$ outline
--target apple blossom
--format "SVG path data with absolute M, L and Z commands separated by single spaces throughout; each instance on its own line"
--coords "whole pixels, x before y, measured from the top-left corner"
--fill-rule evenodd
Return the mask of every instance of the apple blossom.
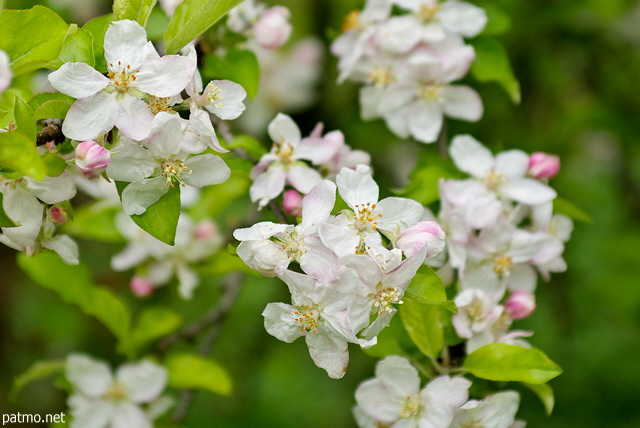
M 427 246 L 426 257 L 428 258 L 436 256 L 444 250 L 446 235 L 440 226 L 434 221 L 421 221 L 401 232 L 398 239 L 395 243 L 397 247 L 401 249 L 406 256 L 410 257 L 418 251 L 424 246 Z
M 485 397 L 482 401 L 471 400 L 456 410 L 450 428 L 467 428 L 472 427 L 495 428 L 512 428 L 514 423 L 520 400 L 518 393 L 511 391 L 504 391 Z
M 257 41 L 262 48 L 269 49 L 276 49 L 285 43 L 288 39 L 292 31 L 292 27 L 289 21 L 291 15 L 288 9 L 282 6 L 274 6 L 262 12 L 253 27 L 253 31 Z
M 529 162 L 528 173 L 533 177 L 537 179 L 546 179 L 553 178 L 559 172 L 560 166 L 560 157 L 540 152 L 535 152 L 530 155 Z
M 83 175 L 91 179 L 97 179 L 106 168 L 111 160 L 111 153 L 99 144 L 92 140 L 82 141 L 76 148 L 75 153 L 76 165 Z
M 505 304 L 505 308 L 511 318 L 515 320 L 527 318 L 536 310 L 535 297 L 532 293 L 517 290 L 510 294 Z
M 11 83 L 12 77 L 12 73 L 11 69 L 9 65 L 10 59 L 6 52 L 0 49 L 0 94 L 9 87 Z

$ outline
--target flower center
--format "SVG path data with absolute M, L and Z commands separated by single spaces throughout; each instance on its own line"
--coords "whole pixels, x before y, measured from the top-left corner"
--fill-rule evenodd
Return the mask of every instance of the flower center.
M 172 111 L 171 105 L 170 107 L 169 102 L 170 97 L 157 97 L 150 94 L 151 100 L 148 101 L 148 106 L 154 115 L 162 111 L 168 112 Z
M 185 173 L 188 174 L 192 174 L 192 170 L 188 169 L 181 160 L 177 159 L 171 160 L 163 160 L 161 168 L 162 168 L 160 175 L 166 177 L 166 185 L 171 187 L 175 187 L 173 182 L 179 182 L 183 187 L 187 186 L 183 183 L 181 183 L 181 179 Z
M 506 179 L 505 175 L 498 171 L 492 168 L 485 176 L 486 185 L 490 190 L 494 191 L 502 185 L 506 183 Z
M 386 312 L 390 314 L 393 310 L 392 304 L 402 304 L 401 295 L 402 294 L 398 288 L 399 287 L 390 287 L 381 290 L 375 295 L 374 300 L 374 306 L 378 311 L 380 316 Z
M 207 85 L 205 92 L 207 100 L 209 104 L 216 108 L 220 108 L 224 105 L 222 102 L 225 98 L 221 95 L 222 89 L 216 86 L 212 82 Z
M 507 277 L 510 275 L 513 264 L 511 257 L 503 256 L 501 257 L 499 256 L 494 258 L 494 270 L 499 277 Z
M 298 307 L 294 314 L 299 316 L 293 320 L 300 325 L 300 331 L 305 331 L 311 333 L 317 333 L 318 322 L 319 313 L 317 308 L 311 308 L 307 305 Z
M 354 218 L 354 226 L 358 231 L 363 232 L 369 227 L 376 229 L 378 225 L 377 219 L 383 216 L 380 214 L 373 213 L 377 205 L 375 204 L 367 203 L 365 204 L 356 204 L 355 207 L 356 210 Z
M 411 395 L 407 395 L 406 400 L 403 405 L 398 415 L 402 418 L 410 418 L 415 416 L 419 414 L 421 409 L 421 405 L 418 394 Z
M 436 3 L 437 4 L 425 4 L 421 6 L 418 13 L 421 20 L 426 23 L 432 21 L 441 8 L 441 5 Z
M 376 87 L 381 88 L 385 87 L 393 81 L 394 79 L 388 67 L 383 67 L 377 66 L 372 69 L 368 75 L 368 78 L 373 82 Z
M 465 308 L 468 318 L 474 321 L 481 321 L 484 317 L 484 313 L 482 301 L 480 299 L 474 298 L 474 300 Z
M 125 392 L 122 386 L 118 383 L 113 383 L 113 384 L 109 386 L 109 387 L 103 396 L 104 399 L 113 400 L 123 400 L 127 397 L 126 396 Z
M 276 240 L 280 241 L 279 243 L 282 249 L 286 251 L 287 255 L 290 260 L 300 261 L 300 259 L 304 252 L 304 236 L 298 235 L 296 231 L 295 231 L 290 234 L 288 233 L 278 234 L 283 236 L 274 237 Z
M 294 152 L 294 148 L 292 144 L 285 140 L 281 142 L 272 144 L 275 148 L 275 155 L 279 157 L 282 164 L 286 165 L 291 163 L 291 159 L 290 159 Z
M 441 104 L 444 100 L 441 94 L 443 86 L 437 83 L 428 83 L 423 85 L 420 89 L 418 93 L 418 98 L 423 99 L 429 101 L 435 101 Z
M 342 32 L 345 32 L 354 29 L 358 28 L 360 24 L 359 16 L 360 12 L 359 10 L 354 10 L 344 17 L 343 23 L 341 28 Z
M 134 83 L 136 79 L 136 74 L 141 70 L 133 70 L 132 72 L 130 65 L 125 66 L 127 67 L 122 67 L 122 63 L 118 60 L 119 71 L 110 71 L 107 75 L 111 81 L 111 85 L 113 85 L 118 92 L 123 93 L 127 92 L 129 88 L 128 87 Z M 114 65 L 110 63 L 109 66 L 109 70 L 114 70 Z

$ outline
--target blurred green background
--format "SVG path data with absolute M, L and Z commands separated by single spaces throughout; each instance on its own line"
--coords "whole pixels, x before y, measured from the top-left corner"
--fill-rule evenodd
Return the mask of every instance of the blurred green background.
M 465 79 L 479 91 L 485 104 L 485 116 L 476 124 L 450 121 L 449 135 L 468 131 L 495 151 L 511 148 L 560 154 L 563 169 L 552 182 L 560 194 L 592 216 L 592 224 L 577 223 L 565 254 L 570 270 L 554 276 L 550 283 L 539 282 L 537 313 L 516 325 L 536 332 L 530 341 L 563 367 L 565 373 L 551 382 L 556 394 L 556 409 L 548 418 L 534 394 L 523 390 L 519 416 L 532 427 L 640 427 L 640 150 L 640 2 L 632 0 L 496 0 L 492 2 L 510 17 L 511 28 L 501 36 L 522 89 L 522 104 L 514 106 L 499 86 Z M 199 392 L 185 427 L 354 427 L 350 410 L 354 403 L 353 392 L 360 381 L 373 375 L 374 360 L 352 346 L 350 367 L 343 380 L 332 380 L 312 363 L 303 340 L 286 345 L 265 333 L 260 313 L 268 302 L 287 300 L 286 288 L 277 281 L 252 277 L 245 283 L 238 303 L 225 326 L 212 356 L 228 369 L 234 380 L 234 394 L 228 398 Z M 15 252 L 0 246 L 2 277 L 0 284 L 0 412 L 57 413 L 65 409 L 64 394 L 45 381 L 28 386 L 15 403 L 6 399 L 13 378 L 39 359 L 62 359 L 68 352 L 80 350 L 119 363 L 113 349 L 114 340 L 100 324 L 61 302 L 57 295 L 30 282 L 15 266 Z M 349 145 L 372 153 L 377 179 L 386 188 L 403 186 L 419 151 L 436 155 L 436 147 L 399 141 L 388 132 L 381 121 L 363 123 L 357 116 L 357 89 L 353 84 L 335 85 L 335 61 L 328 53 L 318 88 L 318 103 L 296 115 L 305 134 L 317 120 L 325 121 L 326 129 L 342 129 Z M 294 39 L 314 33 L 327 42 L 349 11 L 362 5 L 356 0 L 280 0 L 293 11 Z M 82 260 L 93 267 L 98 281 L 128 296 L 128 275 L 108 272 L 108 258 L 121 247 L 81 241 Z M 25 8 L 37 3 L 51 6 L 69 21 L 80 23 L 98 13 L 109 12 L 109 2 L 74 1 L 40 2 L 7 0 L 7 8 Z M 216 299 L 216 279 L 210 279 L 196 294 L 196 300 L 179 309 L 196 317 Z

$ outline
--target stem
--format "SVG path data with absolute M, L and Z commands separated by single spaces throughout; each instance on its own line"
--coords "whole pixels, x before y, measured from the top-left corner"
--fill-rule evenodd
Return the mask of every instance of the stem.
M 447 142 L 448 132 L 448 122 L 443 120 L 443 124 L 439 135 L 437 141 L 437 145 L 439 155 L 444 158 L 448 158 Z

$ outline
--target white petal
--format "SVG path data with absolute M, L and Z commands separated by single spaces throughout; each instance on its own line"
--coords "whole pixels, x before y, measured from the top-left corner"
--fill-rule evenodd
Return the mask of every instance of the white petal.
M 75 98 L 84 98 L 95 94 L 103 89 L 109 84 L 110 80 L 106 77 L 87 64 L 79 62 L 73 63 L 65 63 L 57 70 L 48 75 L 48 79 L 52 86 L 59 91 Z
M 351 228 L 325 223 L 319 227 L 319 234 L 323 243 L 335 253 L 339 257 L 349 254 L 355 254 L 356 250 L 360 243 L 360 237 L 357 231 Z
M 366 121 L 376 119 L 381 117 L 381 109 L 384 92 L 383 89 L 373 86 L 362 86 L 359 91 L 360 113 L 362 120 Z
M 300 131 L 296 123 L 292 120 L 290 116 L 280 113 L 268 124 L 268 133 L 273 142 L 278 143 L 286 141 L 296 146 L 301 138 Z
M 225 153 L 230 151 L 221 146 L 215 132 L 208 113 L 201 110 L 196 110 L 191 112 L 187 128 L 182 140 L 182 150 L 187 151 L 190 153 L 200 153 L 204 151 L 204 147 L 200 150 L 184 150 L 185 142 L 192 138 L 201 145 L 203 144 L 215 151 L 221 153 Z
M 141 180 L 150 176 L 158 165 L 158 161 L 155 159 L 150 151 L 137 144 L 126 144 L 118 149 L 120 150 L 113 153 L 111 160 L 107 168 L 107 173 L 110 178 L 119 181 L 123 181 L 132 182 Z
M 499 153 L 495 158 L 495 166 L 497 170 L 504 174 L 510 179 L 523 178 L 527 173 L 529 165 L 529 155 L 520 150 L 509 150 Z
M 440 406 L 446 406 L 452 409 L 459 407 L 468 400 L 468 390 L 471 385 L 470 381 L 462 377 L 457 377 L 441 376 L 432 380 L 421 392 L 421 396 L 429 400 L 433 407 Z
M 160 112 L 154 116 L 148 139 L 144 143 L 150 150 L 156 158 L 167 158 L 176 156 L 179 152 L 181 147 L 182 129 L 182 122 L 179 116 L 165 112 Z
M 42 241 L 42 246 L 54 251 L 68 264 L 75 265 L 79 263 L 78 256 L 78 248 L 76 243 L 68 235 L 61 235 L 51 239 Z
M 65 374 L 68 381 L 76 388 L 86 395 L 93 397 L 100 397 L 106 392 L 113 382 L 110 368 L 104 363 L 80 354 L 71 354 L 66 358 Z
M 302 199 L 302 219 L 300 227 L 304 234 L 310 234 L 315 232 L 321 224 L 326 222 L 335 204 L 336 196 L 336 185 L 332 182 L 328 180 L 322 180 L 319 184 L 315 185 L 311 191 Z
M 102 91 L 89 97 L 76 100 L 68 112 L 63 123 L 62 130 L 65 136 L 71 139 L 80 141 L 89 140 L 97 137 L 100 132 L 109 130 L 113 128 L 119 109 L 116 99 L 116 94 L 112 94 Z
M 118 102 L 119 108 L 119 112 L 115 121 L 115 126 L 128 137 L 134 140 L 141 140 L 147 137 L 150 133 L 154 116 L 149 107 L 142 99 L 131 96 L 125 95 L 124 99 Z
M 483 30 L 488 20 L 485 11 L 481 8 L 466 2 L 452 0 L 442 3 L 442 7 L 438 14 L 441 21 L 446 30 L 452 33 L 459 34 L 465 37 L 475 37 Z
M 444 113 L 449 117 L 470 121 L 476 121 L 480 119 L 483 113 L 483 106 L 482 101 L 476 91 L 467 86 L 457 85 L 450 85 L 442 89 L 442 95 L 444 99 L 443 106 Z
M 146 414 L 137 406 L 128 402 L 117 402 L 114 407 L 109 428 L 118 428 L 122 427 L 133 428 L 153 428 L 153 427 Z
M 378 363 L 375 370 L 376 376 L 379 379 L 392 391 L 396 394 L 403 395 L 412 395 L 419 392 L 420 386 L 420 378 L 418 372 L 409 362 L 406 358 L 395 356 L 389 356 Z
M 76 193 L 76 189 L 71 175 L 66 171 L 57 177 L 46 177 L 40 181 L 34 180 L 27 177 L 28 187 L 29 191 L 42 201 L 48 204 L 53 204 L 68 200 L 74 197 Z
M 251 268 L 263 275 L 270 277 L 275 276 L 275 269 L 281 267 L 286 269 L 289 258 L 285 250 L 276 243 L 269 240 L 260 240 L 254 241 L 250 240 L 241 242 L 236 249 L 238 256 Z
M 382 111 L 383 117 L 389 129 L 396 135 L 402 138 L 409 138 L 409 115 L 411 111 L 411 105 L 406 105 L 392 110 Z
M 327 162 L 334 157 L 340 147 L 344 145 L 344 135 L 339 131 L 333 131 L 322 137 L 310 137 L 302 139 L 296 149 L 294 155 L 296 159 L 305 159 L 310 161 L 315 165 L 319 165 Z
M 137 22 L 129 20 L 113 21 L 106 32 L 104 42 L 104 48 L 105 58 L 111 69 L 119 69 L 128 65 L 133 69 L 139 68 L 143 60 L 144 48 L 147 43 L 146 32 Z M 120 68 L 118 62 L 120 62 Z
M 264 322 L 265 330 L 274 337 L 287 343 L 291 343 L 301 336 L 303 336 L 303 332 L 300 329 L 300 325 L 293 319 L 297 317 L 294 312 L 298 311 L 293 306 L 282 303 L 269 303 L 266 307 L 262 314 L 265 318 Z
M 115 376 L 117 380 L 125 389 L 125 393 L 128 400 L 137 403 L 147 403 L 158 397 L 165 387 L 167 382 L 167 372 L 163 367 L 148 360 L 133 364 L 125 364 L 118 369 Z
M 254 182 L 250 188 L 250 192 L 251 200 L 254 202 L 258 201 L 260 207 L 267 205 L 269 201 L 275 198 L 283 191 L 285 183 L 286 173 L 280 165 L 272 164 L 266 171 L 255 178 Z
M 536 180 L 528 178 L 521 178 L 523 179 L 512 180 L 500 187 L 500 192 L 509 198 L 517 202 L 532 205 L 536 205 L 548 202 L 556 198 L 557 194 L 552 188 Z
M 343 377 L 346 371 L 348 365 L 349 355 L 347 347 L 347 342 L 343 339 L 333 334 L 323 334 L 318 333 L 307 335 L 306 340 L 311 357 L 317 366 L 326 370 L 330 378 L 339 379 Z
M 70 424 L 70 428 L 106 428 L 113 414 L 113 404 L 100 398 L 90 398 L 82 394 L 72 394 L 69 398 L 67 402 L 71 412 L 73 419 Z
M 233 233 L 234 238 L 239 241 L 258 240 L 266 240 L 276 234 L 291 230 L 294 228 L 290 225 L 278 224 L 271 222 L 261 222 L 255 224 L 249 228 L 236 229 Z
M 368 203 L 372 205 L 378 203 L 379 191 L 379 187 L 372 178 L 370 168 L 365 165 L 357 165 L 356 170 L 345 168 L 342 169 L 336 178 L 336 182 L 340 195 L 343 199 L 351 208 L 355 210 L 355 205 L 367 204 Z
M 310 192 L 312 188 L 321 182 L 322 178 L 316 170 L 309 167 L 305 164 L 298 165 L 295 165 L 290 167 L 287 173 L 287 180 L 295 189 L 304 194 Z
M 199 188 L 210 185 L 222 183 L 228 179 L 230 175 L 230 169 L 220 157 L 208 153 L 206 154 L 194 156 L 189 159 L 183 164 L 192 172 L 184 176 L 181 180 L 188 185 Z
M 38 235 L 42 224 L 43 205 L 38 201 L 36 197 L 18 185 L 15 189 L 3 189 L 3 205 L 5 213 L 19 226 L 15 227 L 2 228 L 3 233 L 12 241 L 22 247 L 29 247 L 34 245 L 34 242 Z
M 407 398 L 397 394 L 392 390 L 382 381 L 376 378 L 368 380 L 360 384 L 355 393 L 355 397 L 358 404 L 366 414 L 383 423 L 392 423 L 401 418 L 399 414 L 402 409 L 402 405 Z
M 427 101 L 414 104 L 409 114 L 409 129 L 412 135 L 416 140 L 427 143 L 435 142 L 439 134 L 442 127 L 443 117 L 441 104 L 434 102 Z
M 246 98 L 246 92 L 242 86 L 234 82 L 226 80 L 214 80 L 211 83 L 221 89 L 220 95 L 225 98 L 221 102 L 223 106 L 217 107 L 211 104 L 207 104 L 205 108 L 223 120 L 230 120 L 238 118 L 246 108 L 242 101 Z
M 307 236 L 304 243 L 306 251 L 300 258 L 300 265 L 303 271 L 317 280 L 323 282 L 332 282 L 338 280 L 339 276 L 340 263 L 336 255 L 331 250 L 324 246 L 319 238 L 315 236 Z
M 482 178 L 494 167 L 494 159 L 492 153 L 484 146 L 470 135 L 461 135 L 454 138 L 449 149 L 450 156 L 455 164 L 461 171 L 466 172 L 477 178 Z
M 141 214 L 145 212 L 147 208 L 156 202 L 167 192 L 170 187 L 166 185 L 166 181 L 162 176 L 157 178 L 147 179 L 132 183 L 126 187 L 122 193 L 122 205 L 124 210 L 128 215 Z
M 8 55 L 4 51 L 0 50 L 0 93 L 7 89 L 10 86 L 13 75 L 10 66 L 9 68 L 10 59 Z
M 391 197 L 384 199 L 378 203 L 374 213 L 378 213 L 382 215 L 378 220 L 378 229 L 384 232 L 388 231 L 393 234 L 399 233 L 400 231 L 408 228 L 420 221 L 424 213 L 424 207 L 419 203 L 411 199 Z
M 168 55 L 158 59 L 145 61 L 140 67 L 140 71 L 137 75 L 135 86 L 142 91 L 158 97 L 169 97 L 180 93 L 187 85 L 193 76 L 196 65 L 195 59 L 193 58 L 176 55 Z

